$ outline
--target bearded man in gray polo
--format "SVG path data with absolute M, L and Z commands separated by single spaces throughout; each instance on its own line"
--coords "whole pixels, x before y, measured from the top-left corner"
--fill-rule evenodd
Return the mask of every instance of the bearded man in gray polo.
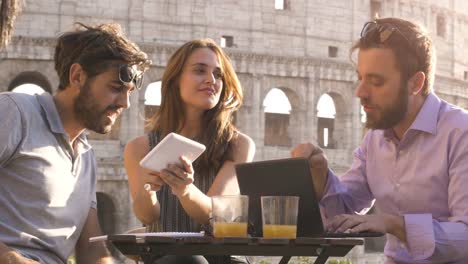
M 74 251 L 78 263 L 114 263 L 103 242 L 89 244 L 89 237 L 101 234 L 96 211 L 96 166 L 94 154 L 83 132 L 87 129 L 101 133 L 107 133 L 123 110 L 129 107 L 129 94 L 141 85 L 142 75 L 150 64 L 147 55 L 125 37 L 118 25 L 110 24 L 91 27 L 80 24 L 81 29 L 63 34 L 58 40 L 54 57 L 55 65 L 60 81 L 57 93 L 53 96 L 47 93 L 40 95 L 30 95 L 14 93 L 0 93 L 0 259 L 0 263 L 30 263 L 64 264 Z

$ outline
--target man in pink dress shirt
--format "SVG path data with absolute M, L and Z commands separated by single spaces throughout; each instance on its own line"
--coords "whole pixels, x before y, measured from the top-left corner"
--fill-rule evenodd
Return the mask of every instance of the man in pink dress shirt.
M 435 65 L 435 52 L 430 37 L 420 26 L 405 20 L 394 18 L 382 18 L 365 24 L 359 39 L 352 50 L 358 52 L 357 71 L 359 82 L 356 92 L 367 115 L 366 127 L 369 128 L 361 144 L 354 152 L 354 162 L 349 170 L 339 179 L 328 167 L 327 160 L 320 148 L 310 143 L 299 144 L 292 151 L 292 157 L 308 157 L 310 161 L 315 191 L 321 205 L 327 230 L 337 232 L 352 232 L 373 231 L 387 233 L 387 242 L 384 252 L 387 257 L 387 263 L 468 263 L 468 112 L 438 98 L 432 90 Z M 379 210 L 377 214 L 365 215 L 374 202 Z

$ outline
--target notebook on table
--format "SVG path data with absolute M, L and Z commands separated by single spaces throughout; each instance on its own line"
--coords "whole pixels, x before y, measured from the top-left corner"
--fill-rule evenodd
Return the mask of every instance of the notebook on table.
M 384 235 L 376 232 L 354 233 L 336 233 L 330 234 L 325 232 L 317 199 L 316 198 L 313 186 L 308 159 L 302 158 L 290 158 L 288 159 L 280 159 L 237 164 L 235 168 L 241 194 L 249 196 L 249 221 L 253 226 L 252 235 L 258 237 L 262 236 L 261 196 L 300 196 L 297 223 L 297 237 L 376 237 Z
M 148 233 L 144 232 L 146 233 L 126 233 L 122 234 L 110 235 L 111 236 L 126 236 L 133 237 L 136 239 L 151 237 L 158 237 L 179 238 L 185 238 L 200 237 L 204 237 L 205 235 L 204 233 L 200 232 L 154 232 Z M 105 241 L 109 239 L 109 235 L 103 235 L 102 236 L 98 236 L 90 237 L 88 242 L 92 242 Z

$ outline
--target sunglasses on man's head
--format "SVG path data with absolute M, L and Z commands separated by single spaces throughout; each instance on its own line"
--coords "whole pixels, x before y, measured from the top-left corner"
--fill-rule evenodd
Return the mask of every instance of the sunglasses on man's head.
M 388 23 L 378 23 L 374 21 L 370 21 L 365 24 L 361 31 L 360 35 L 361 39 L 372 36 L 377 36 L 376 40 L 377 40 L 379 44 L 383 44 L 384 43 L 392 36 L 394 32 L 396 32 L 407 41 L 407 44 L 410 45 L 411 44 L 404 34 L 396 27 L 395 26 Z
M 138 70 L 137 65 L 134 65 L 122 64 L 117 66 L 119 66 L 119 80 L 124 83 L 128 84 L 132 82 L 133 82 L 136 89 L 140 89 L 142 85 L 143 81 L 143 72 Z

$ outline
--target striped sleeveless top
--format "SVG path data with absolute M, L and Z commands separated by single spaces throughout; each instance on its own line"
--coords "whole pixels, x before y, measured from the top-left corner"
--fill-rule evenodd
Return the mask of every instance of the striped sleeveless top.
M 201 231 L 201 225 L 192 219 L 190 217 L 185 211 L 176 196 L 172 194 L 172 192 L 169 187 L 165 184 L 161 188 L 156 194 L 160 205 L 160 220 L 145 227 L 147 232 L 197 232 Z M 201 176 L 195 170 L 194 179 L 194 185 L 206 194 L 211 186 L 220 168 L 215 168 L 217 169 Z M 210 264 L 246 264 L 250 262 L 243 256 L 204 256 Z M 150 151 L 158 144 L 161 139 L 158 131 L 153 131 L 148 134 L 149 139 Z
M 190 217 L 185 211 L 176 196 L 172 194 L 171 190 L 165 183 L 156 194 L 160 205 L 160 220 L 146 227 L 148 232 L 197 232 L 201 231 L 201 225 L 192 219 Z M 195 171 L 194 178 L 194 185 L 201 191 L 206 194 L 211 186 L 216 176 L 215 172 L 208 175 L 203 175 L 203 177 Z M 158 144 L 161 139 L 159 137 L 159 133 L 153 131 L 148 134 L 150 147 L 150 151 Z

